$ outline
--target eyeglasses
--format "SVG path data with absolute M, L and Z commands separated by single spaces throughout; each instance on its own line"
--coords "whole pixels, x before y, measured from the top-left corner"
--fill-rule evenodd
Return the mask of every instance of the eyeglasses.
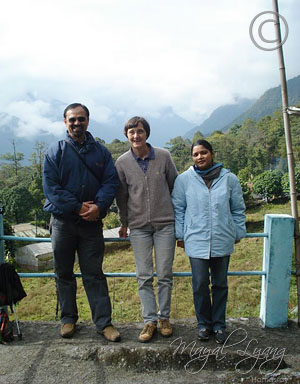
M 68 122 L 71 123 L 75 123 L 77 119 L 79 123 L 80 122 L 84 122 L 86 121 L 86 117 L 82 116 L 80 116 L 77 118 L 73 117 L 68 119 Z

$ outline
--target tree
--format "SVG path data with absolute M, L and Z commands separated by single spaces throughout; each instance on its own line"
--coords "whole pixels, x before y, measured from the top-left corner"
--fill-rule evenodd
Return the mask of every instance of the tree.
M 3 188 L 0 192 L 0 202 L 5 206 L 6 212 L 6 216 L 9 221 L 12 222 L 18 223 L 30 220 L 32 216 L 31 215 L 32 208 L 33 204 L 33 199 L 28 189 L 23 186 L 17 185 L 11 188 L 7 187 Z
M 282 193 L 281 176 L 281 174 L 277 171 L 266 171 L 261 174 L 255 177 L 253 183 L 253 192 L 261 196 L 268 201 L 273 198 L 280 197 Z
M 107 144 L 104 142 L 106 141 L 98 137 L 95 137 L 95 140 L 104 145 Z
M 231 127 L 229 132 L 232 134 L 237 135 L 239 132 L 242 126 L 239 124 L 235 124 L 235 125 Z
M 193 143 L 199 140 L 205 139 L 204 135 L 199 131 L 196 131 L 193 137 L 192 141 Z
M 45 201 L 45 197 L 43 191 L 42 179 L 38 173 L 36 173 L 32 176 L 32 180 L 28 188 L 29 191 L 32 197 L 32 203 L 31 210 L 32 216 L 34 216 L 36 224 L 37 226 L 38 221 L 42 221 L 42 224 L 48 223 L 49 219 L 49 213 L 48 213 L 43 210 L 43 206 Z
M 29 160 L 31 161 L 33 170 L 37 173 L 38 173 L 39 177 L 42 179 L 43 166 L 46 149 L 46 143 L 37 141 L 34 148 L 35 150 L 31 155 L 30 159 Z
M 286 149 L 282 111 L 278 110 L 271 116 L 265 116 L 258 121 L 251 119 L 247 119 L 240 125 L 237 124 L 231 127 L 228 132 L 217 131 L 213 132 L 207 139 L 213 146 L 215 154 L 215 160 L 223 163 L 225 167 L 230 169 L 233 173 L 238 174 L 241 170 L 246 169 L 250 179 L 241 182 L 248 182 L 266 170 L 277 170 L 283 173 L 287 171 L 286 153 Z M 184 171 L 191 162 L 188 146 L 180 136 L 169 140 L 168 147 L 179 171 Z M 300 119 L 296 116 L 290 116 L 294 158 L 296 162 L 300 163 Z M 201 132 L 196 132 L 192 141 L 203 138 Z
M 119 139 L 115 139 L 109 144 L 105 144 L 105 145 L 110 152 L 114 161 L 116 161 L 116 159 L 124 153 L 128 151 L 130 147 L 130 145 L 128 141 L 120 141 Z M 98 140 L 98 138 L 95 139 L 100 142 L 102 142 Z
M 16 242 L 14 241 L 9 240 L 5 240 L 5 259 L 8 260 L 10 259 L 14 261 L 15 257 L 16 247 Z M 12 236 L 14 235 L 14 231 L 12 227 L 6 219 L 5 218 L 3 222 L 4 224 L 4 234 L 8 236 Z
M 291 121 L 291 132 L 293 140 L 293 147 L 294 157 L 296 162 L 300 162 L 300 120 L 299 116 L 292 116 L 290 117 Z M 300 104 L 298 104 L 299 109 L 300 108 Z
M 242 169 L 238 172 L 238 177 L 240 181 L 244 182 L 248 182 L 252 179 L 252 175 L 250 169 L 247 167 Z
M 177 169 L 180 172 L 184 171 L 191 162 L 190 145 L 189 141 L 185 141 L 181 136 L 179 136 L 170 140 L 167 144 L 167 148 L 170 152 Z
M 282 190 L 285 194 L 289 194 L 290 192 L 289 178 L 289 174 L 288 173 L 284 173 L 281 180 L 282 184 Z M 296 191 L 299 195 L 300 193 L 300 164 L 298 164 L 295 168 L 295 185 Z
M 244 168 L 238 172 L 238 178 L 240 182 L 242 189 L 243 193 L 243 197 L 246 204 L 249 203 L 252 197 L 251 189 L 250 188 L 250 184 L 251 174 L 248 168 Z
M 16 176 L 18 176 L 19 171 L 21 168 L 21 162 L 24 158 L 24 154 L 16 151 L 16 144 L 14 138 L 11 142 L 13 146 L 13 153 L 4 153 L 6 154 L 0 156 L 0 159 L 2 159 L 9 162 L 10 163 L 7 167 L 11 174 L 13 174 Z

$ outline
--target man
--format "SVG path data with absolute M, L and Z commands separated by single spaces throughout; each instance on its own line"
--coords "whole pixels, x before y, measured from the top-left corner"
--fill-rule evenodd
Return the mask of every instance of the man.
M 111 306 L 106 279 L 102 269 L 102 265 L 104 253 L 104 244 L 101 220 L 105 215 L 114 198 L 119 183 L 117 174 L 110 154 L 104 146 L 94 140 L 93 136 L 87 131 L 89 122 L 89 111 L 85 105 L 74 103 L 65 108 L 64 115 L 64 122 L 67 128 L 66 140 L 62 140 L 50 147 L 45 157 L 43 186 L 46 199 L 44 210 L 51 213 L 50 228 L 59 301 L 61 310 L 61 319 L 62 325 L 60 333 L 62 337 L 69 338 L 73 336 L 78 318 L 78 314 L 76 302 L 76 281 L 73 271 L 76 250 L 84 286 L 97 332 L 103 334 L 106 339 L 112 341 L 120 341 L 120 333 L 111 325 Z
M 146 142 L 150 134 L 150 126 L 144 118 L 135 116 L 125 124 L 124 132 L 131 146 L 130 150 L 118 158 L 116 166 L 120 181 L 120 185 L 116 198 L 120 213 L 121 227 L 119 234 L 121 238 L 126 238 L 128 226 L 130 230 L 130 238 L 135 258 L 139 294 L 142 306 L 142 313 L 145 325 L 139 336 L 139 342 L 147 342 L 151 340 L 157 328 L 157 322 L 161 335 L 167 337 L 172 335 L 172 327 L 169 320 L 170 315 L 171 297 L 173 279 L 172 270 L 175 244 L 174 221 L 174 214 L 171 199 L 171 194 L 177 173 L 175 166 L 168 151 L 163 149 L 153 147 Z M 152 256 L 153 246 L 155 251 L 155 263 L 157 275 L 158 297 L 158 312 L 153 287 L 153 263 Z

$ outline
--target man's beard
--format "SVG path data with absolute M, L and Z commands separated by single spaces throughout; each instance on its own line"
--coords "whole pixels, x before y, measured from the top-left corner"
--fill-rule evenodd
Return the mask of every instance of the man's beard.
M 79 127 L 73 128 L 71 129 L 72 133 L 75 136 L 73 137 L 79 138 L 83 136 L 84 135 L 84 131 L 82 127 L 81 126 Z

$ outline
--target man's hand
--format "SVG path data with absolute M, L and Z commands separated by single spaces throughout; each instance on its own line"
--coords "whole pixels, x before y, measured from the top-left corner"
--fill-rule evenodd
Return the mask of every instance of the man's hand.
M 128 235 L 128 228 L 126 227 L 121 227 L 119 230 L 119 237 L 123 239 L 127 239 L 126 238 Z
M 83 202 L 81 208 L 79 212 L 79 216 L 80 215 L 88 211 L 90 203 L 91 204 L 93 204 L 93 201 L 86 201 L 88 202 Z
M 184 250 L 184 240 L 178 240 L 177 243 L 177 247 L 183 248 Z
M 99 217 L 100 211 L 98 206 L 92 202 L 90 201 L 86 202 L 83 202 L 81 209 L 79 213 L 79 214 L 83 220 L 90 221 L 97 221 Z

